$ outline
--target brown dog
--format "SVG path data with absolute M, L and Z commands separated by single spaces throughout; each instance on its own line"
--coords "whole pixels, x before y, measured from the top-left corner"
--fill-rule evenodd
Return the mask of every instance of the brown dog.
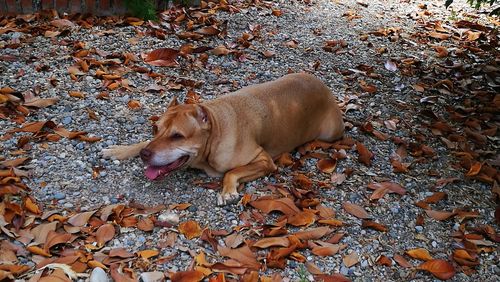
M 139 155 L 146 165 L 145 175 L 150 179 L 156 179 L 178 169 L 188 166 L 204 170 L 210 176 L 224 176 L 222 193 L 218 197 L 217 204 L 222 205 L 237 201 L 239 197 L 237 190 L 238 184 L 254 180 L 277 169 L 272 159 L 283 153 L 288 152 L 305 143 L 317 139 L 325 141 L 332 141 L 341 137 L 344 131 L 344 125 L 341 113 L 334 97 L 326 85 L 312 75 L 306 74 L 289 74 L 277 80 L 247 87 L 235 92 L 216 99 L 199 104 L 188 104 L 178 105 L 175 99 L 170 103 L 166 112 L 157 123 L 158 131 L 153 140 L 128 146 L 115 146 L 104 151 L 104 155 L 122 159 L 134 157 Z

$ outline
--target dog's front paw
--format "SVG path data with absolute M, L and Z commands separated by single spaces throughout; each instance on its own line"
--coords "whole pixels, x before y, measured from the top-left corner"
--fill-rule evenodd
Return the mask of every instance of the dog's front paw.
M 235 204 L 239 201 L 240 197 L 241 196 L 237 193 L 222 193 L 217 195 L 217 205 L 219 206 L 223 206 L 231 204 Z
M 121 160 L 126 159 L 130 157 L 130 153 L 128 151 L 127 146 L 114 145 L 107 148 L 109 149 L 104 149 L 102 150 L 102 154 L 104 158 L 111 158 Z

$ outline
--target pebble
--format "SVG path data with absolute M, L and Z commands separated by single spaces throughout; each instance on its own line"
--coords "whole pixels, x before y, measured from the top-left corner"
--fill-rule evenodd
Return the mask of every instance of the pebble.
M 53 197 L 54 199 L 59 200 L 64 199 L 66 196 L 67 195 L 61 192 L 58 192 L 54 194 Z
M 423 227 L 421 226 L 415 226 L 415 228 L 416 232 L 420 233 L 423 232 Z
M 71 116 L 67 116 L 63 118 L 62 123 L 65 125 L 67 125 L 71 123 L 72 122 L 72 118 Z
M 92 271 L 89 280 L 91 282 L 107 282 L 109 281 L 108 277 L 106 273 L 103 269 L 99 267 L 95 267 Z
M 343 275 L 347 276 L 349 272 L 349 268 L 345 267 L 347 266 L 342 266 L 340 270 L 340 273 Z

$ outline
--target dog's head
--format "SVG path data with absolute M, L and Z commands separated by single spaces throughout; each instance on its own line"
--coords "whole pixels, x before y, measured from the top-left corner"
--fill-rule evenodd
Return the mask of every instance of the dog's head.
M 179 105 L 175 97 L 168 107 L 167 110 L 157 122 L 157 133 L 151 142 L 140 152 L 140 156 L 146 166 L 145 174 L 149 179 L 153 180 L 166 175 L 171 172 L 189 165 L 199 154 L 203 152 L 210 130 L 210 124 L 207 113 L 201 106 L 193 104 L 187 104 Z

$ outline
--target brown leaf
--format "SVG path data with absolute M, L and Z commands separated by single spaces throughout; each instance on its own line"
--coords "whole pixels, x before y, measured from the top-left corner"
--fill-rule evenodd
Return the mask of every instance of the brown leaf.
M 364 208 L 356 204 L 355 204 L 348 202 L 344 202 L 342 206 L 343 206 L 344 210 L 350 214 L 354 216 L 362 219 L 366 219 L 370 218 L 370 215 L 366 212 Z
M 91 211 L 87 212 L 79 213 L 70 217 L 67 222 L 72 225 L 75 226 L 79 227 L 83 226 L 87 224 L 90 218 L 95 212 L 96 211 Z
M 85 96 L 82 92 L 76 91 L 69 91 L 69 96 L 76 98 L 84 98 Z
M 33 245 L 28 247 L 27 246 L 26 250 L 33 254 L 40 255 L 46 257 L 51 257 L 52 255 L 47 251 L 37 246 Z
M 377 258 L 376 262 L 378 265 L 391 266 L 392 264 L 392 260 L 386 256 L 384 255 L 382 255 Z
M 362 228 L 368 228 L 376 230 L 382 232 L 387 232 L 388 230 L 388 228 L 386 226 L 379 223 L 377 223 L 371 220 L 363 220 L 362 223 Z
M 48 252 L 50 248 L 56 245 L 61 244 L 67 243 L 72 239 L 72 235 L 68 233 L 58 233 L 54 231 L 50 230 L 48 234 L 44 245 L 44 249 L 47 253 Z
M 317 166 L 320 171 L 324 173 L 330 173 L 334 172 L 337 164 L 337 161 L 334 159 L 328 158 L 326 159 L 322 159 L 317 162 Z
M 398 254 L 394 254 L 393 259 L 401 266 L 405 268 L 411 268 L 412 266 L 404 257 Z
M 328 275 L 326 274 L 322 274 L 316 275 L 314 276 L 316 280 L 314 281 L 329 282 L 351 282 L 351 280 L 347 278 L 343 275 L 339 273 L 335 273 L 335 274 Z
M 316 275 L 323 275 L 324 273 L 320 270 L 318 266 L 311 262 L 305 262 L 306 268 L 311 274 Z
M 474 162 L 474 163 L 470 168 L 466 175 L 466 176 L 471 177 L 477 175 L 481 171 L 482 165 L 480 162 Z
M 172 282 L 193 282 L 202 281 L 204 277 L 204 275 L 202 272 L 194 270 L 190 270 L 192 271 L 182 271 L 174 273 L 170 275 L 170 278 Z
M 443 33 L 437 32 L 429 32 L 428 34 L 430 37 L 442 40 L 445 40 L 452 36 L 451 35 Z
M 436 203 L 443 199 L 447 197 L 447 194 L 444 192 L 436 192 L 432 195 L 427 197 L 423 200 L 425 203 L 432 204 Z
M 211 36 L 219 34 L 221 31 L 218 29 L 212 26 L 207 26 L 200 28 L 196 30 L 195 31 L 195 32 L 203 35 L 207 35 Z
M 294 226 L 308 226 L 314 223 L 316 219 L 315 213 L 309 210 L 305 210 L 298 213 L 288 216 L 287 223 Z
M 289 245 L 289 240 L 285 237 L 267 237 L 269 238 L 264 238 L 259 240 L 252 245 L 253 247 L 262 248 L 266 248 L 278 246 L 281 247 L 288 247 Z
M 155 256 L 158 256 L 160 252 L 158 250 L 154 250 L 150 249 L 148 250 L 144 250 L 137 252 L 137 254 L 138 256 L 143 258 L 148 259 Z
M 154 222 L 149 218 L 144 218 L 140 220 L 139 220 L 137 224 L 138 229 L 142 230 L 143 231 L 152 231 L 154 228 Z
M 217 56 L 222 56 L 227 55 L 232 52 L 223 45 L 221 45 L 211 50 L 211 53 Z
M 270 58 L 274 56 L 275 56 L 276 53 L 275 52 L 270 50 L 266 50 L 266 51 L 261 52 L 264 57 L 266 58 Z
M 55 19 L 57 20 L 52 20 L 50 23 L 51 25 L 60 29 L 64 29 L 76 27 L 76 25 L 72 22 L 66 19 Z
M 382 198 L 389 192 L 390 192 L 388 188 L 384 187 L 379 187 L 374 191 L 370 197 L 370 200 L 377 200 Z
M 49 223 L 44 223 L 37 226 L 30 230 L 30 232 L 34 237 L 34 241 L 39 244 L 42 244 L 46 242 L 46 240 L 47 236 L 50 231 L 55 231 L 57 227 L 58 221 L 54 221 Z
M 121 248 L 114 248 L 116 249 L 111 249 L 109 253 L 109 257 L 130 258 L 135 256 L 134 255 L 126 250 L 127 249 Z
M 406 193 L 406 189 L 399 184 L 394 182 L 381 182 L 379 183 L 370 183 L 366 186 L 368 186 L 368 188 L 376 190 L 377 189 L 383 188 L 387 188 L 389 192 L 393 192 L 398 194 L 401 195 L 405 195 Z
M 251 251 L 249 247 L 245 245 L 245 246 L 235 249 L 231 249 L 223 246 L 219 246 L 218 250 L 220 255 L 228 257 L 233 259 L 237 261 L 243 265 L 243 266 L 256 270 L 260 268 L 261 264 L 257 261 L 255 253 Z
M 351 254 L 347 255 L 343 258 L 343 262 L 345 266 L 350 267 L 358 263 L 359 262 L 359 258 L 357 252 L 353 251 Z
M 137 100 L 129 100 L 127 104 L 127 105 L 130 109 L 135 110 L 141 108 L 141 105 L 139 101 Z
M 180 51 L 175 49 L 169 48 L 161 48 L 154 50 L 144 56 L 144 61 L 149 64 L 155 66 L 174 67 L 178 65 L 178 63 L 176 59 L 179 55 Z
M 455 216 L 457 214 L 454 212 L 443 211 L 429 210 L 425 210 L 426 214 L 430 217 L 439 221 L 442 221 L 450 218 L 451 217 Z
M 340 249 L 340 245 L 336 244 L 333 244 L 325 242 L 318 242 L 319 245 L 312 248 L 311 253 L 312 253 L 318 256 L 332 256 L 336 254 Z
M 371 160 L 374 156 L 374 154 L 367 149 L 362 143 L 358 142 L 356 142 L 356 149 L 359 155 L 359 156 L 358 160 L 362 163 L 368 166 L 372 165 L 371 164 Z
M 39 98 L 34 98 L 36 99 L 31 99 L 23 104 L 25 106 L 31 107 L 42 108 L 48 107 L 55 104 L 59 101 L 59 98 L 43 98 L 45 99 Z
M 113 263 L 115 264 L 111 264 L 110 269 L 110 274 L 113 281 L 120 282 L 134 282 L 138 280 L 136 279 L 135 279 L 128 274 L 129 273 L 124 273 L 123 269 L 122 268 L 118 263 Z
M 418 266 L 417 267 L 418 270 L 422 270 L 427 271 L 431 273 L 436 277 L 440 279 L 445 280 L 452 278 L 455 274 L 455 270 L 453 266 L 448 262 L 444 260 L 438 259 L 433 259 L 435 260 L 430 260 L 425 262 Z
M 105 224 L 100 226 L 96 232 L 96 237 L 98 246 L 101 247 L 107 242 L 111 240 L 114 237 L 115 233 L 115 229 L 113 225 L 111 224 Z
M 293 201 L 289 198 L 282 198 L 278 199 L 272 199 L 258 200 L 250 202 L 251 206 L 258 209 L 267 214 L 273 211 L 279 211 L 283 213 L 288 216 L 290 216 L 299 213 L 300 211 Z
M 448 51 L 446 47 L 440 46 L 433 46 L 437 54 L 437 56 L 441 58 L 449 56 L 448 55 Z
M 362 90 L 369 93 L 375 93 L 377 91 L 377 87 L 375 85 L 366 83 L 364 80 L 361 80 L 360 83 L 359 83 Z
M 186 236 L 186 238 L 190 240 L 192 239 L 200 236 L 202 232 L 202 230 L 198 223 L 195 221 L 191 220 L 184 222 L 180 223 L 178 228 L 179 232 Z
M 307 241 L 308 240 L 312 240 L 319 239 L 328 234 L 332 232 L 332 231 L 333 230 L 328 227 L 324 226 L 325 227 L 319 227 L 305 230 L 294 233 L 294 234 L 298 239 Z
M 406 251 L 406 255 L 407 254 L 413 258 L 426 261 L 431 260 L 433 259 L 427 250 L 423 248 L 415 248 L 417 249 L 413 249 Z

